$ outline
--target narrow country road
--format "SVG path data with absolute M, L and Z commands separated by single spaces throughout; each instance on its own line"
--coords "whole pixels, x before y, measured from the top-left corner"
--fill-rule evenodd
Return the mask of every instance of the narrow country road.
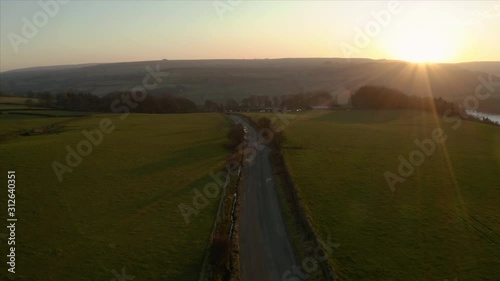
M 250 153 L 244 163 L 244 190 L 241 198 L 240 219 L 240 251 L 242 281 L 275 281 L 282 280 L 283 273 L 292 269 L 296 262 L 286 229 L 275 188 L 273 173 L 269 157 L 271 149 L 266 146 L 260 150 L 256 148 L 256 153 Z M 243 124 L 247 131 L 247 136 L 252 139 L 257 140 L 257 132 L 240 116 L 230 116 L 235 122 Z

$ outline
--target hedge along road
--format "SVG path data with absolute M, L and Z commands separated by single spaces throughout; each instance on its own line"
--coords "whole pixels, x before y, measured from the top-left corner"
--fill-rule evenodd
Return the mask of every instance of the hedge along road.
M 275 281 L 282 280 L 282 275 L 297 264 L 293 252 L 287 233 L 276 192 L 272 169 L 269 157 L 271 151 L 270 147 L 265 146 L 245 155 L 244 174 L 244 190 L 241 198 L 240 221 L 240 251 L 241 273 L 243 281 Z M 236 123 L 240 123 L 246 128 L 248 139 L 257 140 L 258 133 L 240 116 L 230 116 Z

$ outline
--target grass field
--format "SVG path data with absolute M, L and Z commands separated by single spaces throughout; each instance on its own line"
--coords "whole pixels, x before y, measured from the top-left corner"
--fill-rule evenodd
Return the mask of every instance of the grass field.
M 331 261 L 342 280 L 500 280 L 500 128 L 466 121 L 455 131 L 450 124 L 439 121 L 429 113 L 401 111 L 352 111 L 347 112 L 309 112 L 301 114 L 285 129 L 287 140 L 284 151 L 287 163 L 297 185 L 300 195 L 314 226 L 322 238 L 331 235 L 334 242 L 341 245 L 335 252 Z M 416 148 L 414 141 L 431 137 L 431 131 L 438 126 L 442 127 L 448 137 L 444 145 L 438 145 L 436 151 L 403 183 L 396 185 L 396 191 L 392 193 L 384 177 L 385 170 L 397 173 L 399 154 L 407 159 L 410 152 Z
M 14 97 L 0 97 L 0 103 L 13 104 L 15 104 L 24 105 L 25 101 L 30 99 L 34 101 L 35 103 L 38 102 L 38 99 L 34 98 L 15 97 Z
M 121 276 L 124 267 L 127 275 L 135 276 L 135 280 L 197 280 L 214 219 L 218 199 L 211 199 L 210 204 L 196 215 L 190 217 L 191 222 L 187 226 L 178 209 L 179 202 L 193 206 L 193 188 L 202 188 L 207 182 L 212 181 L 209 172 L 216 172 L 223 167 L 227 151 L 222 147 L 229 124 L 221 114 L 158 115 L 134 115 L 122 121 L 115 115 L 98 115 L 68 123 L 60 133 L 14 138 L 0 143 L 0 153 L 2 161 L 1 180 L 6 183 L 6 170 L 16 170 L 17 187 L 16 206 L 18 220 L 17 225 L 17 267 L 19 280 L 113 280 L 113 269 Z M 59 182 L 51 166 L 53 160 L 65 164 L 66 146 L 74 148 L 83 139 L 82 130 L 97 128 L 101 118 L 110 118 L 116 127 L 112 133 L 104 135 L 104 139 L 72 172 L 63 174 L 63 183 Z M 2 253 L 8 252 L 4 239 L 0 247 Z M 6 206 L 6 196 L 2 196 L 1 206 Z M 1 212 L 0 219 L 5 221 L 7 213 Z M 6 270 L 0 274 L 1 281 L 6 275 Z
M 39 128 L 71 119 L 71 117 L 83 117 L 91 114 L 90 112 L 68 111 L 46 110 L 23 110 L 21 111 L 12 111 L 0 113 L 0 136 L 3 135 Z
M 0 110 L 14 110 L 25 109 L 29 109 L 29 107 L 24 105 L 18 104 L 0 104 Z
M 17 111 L 11 111 L 7 112 L 10 114 L 25 115 L 32 115 L 48 117 L 56 117 L 75 116 L 82 116 L 91 115 L 92 113 L 93 112 L 81 111 L 73 111 L 53 110 L 21 110 Z
M 41 116 L 31 115 L 5 114 L 0 114 L 0 136 L 12 133 L 21 132 L 27 130 L 38 128 L 50 125 L 59 122 L 64 121 L 72 119 L 68 117 L 50 118 Z

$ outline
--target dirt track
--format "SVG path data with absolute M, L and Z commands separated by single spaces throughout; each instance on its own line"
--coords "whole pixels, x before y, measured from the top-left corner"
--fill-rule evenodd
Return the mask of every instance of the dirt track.
M 269 157 L 271 150 L 267 146 L 256 150 L 256 154 L 251 154 L 245 159 L 244 172 L 245 179 L 240 212 L 240 256 L 242 277 L 242 281 L 273 281 L 282 280 L 283 273 L 292 269 L 296 262 L 281 212 L 276 192 L 272 169 Z M 257 132 L 242 118 L 238 116 L 230 116 L 233 120 L 244 125 L 250 138 L 257 139 Z

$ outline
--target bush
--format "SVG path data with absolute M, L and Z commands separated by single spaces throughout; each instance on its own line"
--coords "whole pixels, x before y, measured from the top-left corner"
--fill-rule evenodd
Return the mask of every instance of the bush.
M 227 135 L 229 142 L 226 146 L 230 149 L 233 150 L 244 141 L 245 134 L 244 127 L 243 125 L 238 123 L 231 128 Z
M 283 132 L 277 132 L 273 130 L 273 128 L 272 123 L 270 119 L 265 117 L 263 117 L 259 119 L 257 123 L 258 129 L 260 132 L 262 129 L 262 133 L 258 134 L 262 137 L 275 148 L 279 150 L 281 146 L 285 140 L 285 137 Z
M 230 245 L 229 241 L 227 237 L 213 237 L 212 242 L 209 254 L 209 260 L 212 265 L 213 271 L 213 280 L 229 280 L 230 272 L 229 268 L 228 268 L 230 252 Z

